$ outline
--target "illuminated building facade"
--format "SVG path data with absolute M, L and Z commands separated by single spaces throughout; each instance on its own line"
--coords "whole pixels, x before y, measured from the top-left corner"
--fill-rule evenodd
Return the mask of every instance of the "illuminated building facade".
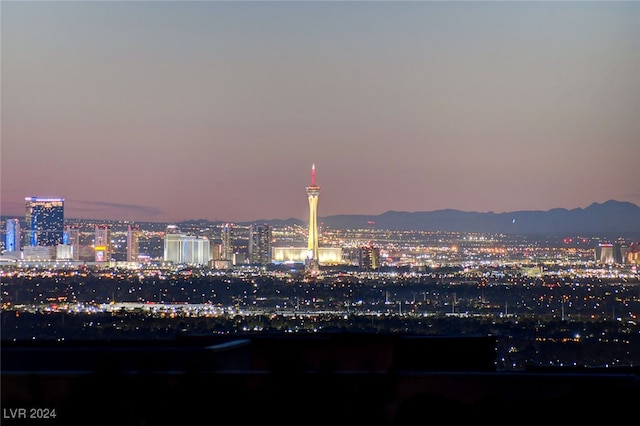
M 635 263 L 633 252 L 638 249 L 633 244 L 629 245 L 623 241 L 617 241 L 613 243 L 600 243 L 595 248 L 595 262 L 602 264 L 626 264 Z
M 29 197 L 25 198 L 26 206 L 26 213 L 25 217 L 28 230 L 28 246 L 55 246 L 62 243 L 64 228 L 64 198 Z
M 95 238 L 94 242 L 95 262 L 107 262 L 111 260 L 111 251 L 110 234 L 110 230 L 108 226 L 104 225 L 95 225 Z
M 63 244 L 71 246 L 71 259 L 77 261 L 79 260 L 80 250 L 80 229 L 78 225 L 69 225 L 65 227 L 65 231 L 63 237 Z
M 230 261 L 233 259 L 233 224 L 227 223 L 223 225 L 221 236 L 222 243 L 221 260 L 225 260 Z
M 250 263 L 256 265 L 266 265 L 271 263 L 271 254 L 272 228 L 267 224 L 255 224 L 250 227 L 249 234 L 249 246 L 248 244 L 249 259 Z
M 629 263 L 628 260 L 628 255 L 630 251 L 630 246 L 623 241 L 616 241 L 614 244 L 614 262 L 620 264 L 625 264 Z
M 180 264 L 207 265 L 212 259 L 210 240 L 205 237 L 191 236 L 178 233 L 166 233 L 164 239 L 164 261 Z
M 368 270 L 377 270 L 380 265 L 380 248 L 369 245 L 371 246 L 367 246 L 361 247 L 360 252 L 360 258 L 359 265 L 361 269 Z
M 614 256 L 614 248 L 613 244 L 609 243 L 600 243 L 595 249 L 595 261 L 601 264 L 611 264 L 615 263 Z
M 20 221 L 16 218 L 12 219 L 8 219 L 6 222 L 5 247 L 6 252 L 10 252 L 19 251 L 21 247 L 20 239 L 21 239 Z
M 134 262 L 138 261 L 139 251 L 139 235 L 140 229 L 138 225 L 133 225 L 129 224 L 127 228 L 127 256 L 126 258 L 127 262 Z
M 304 247 L 272 247 L 272 263 L 307 263 L 308 259 L 308 250 Z M 326 265 L 331 264 L 335 265 L 344 263 L 342 253 L 342 248 L 338 247 L 319 247 L 318 252 L 318 264 Z
M 635 242 L 630 244 L 628 253 L 627 254 L 627 262 L 631 264 L 639 265 L 640 263 L 640 244 L 639 242 Z
M 309 222 L 307 252 L 307 261 L 310 265 L 310 269 L 316 269 L 319 262 L 319 236 L 317 220 L 317 211 L 318 197 L 320 192 L 320 188 L 316 183 L 316 177 L 315 164 L 312 165 L 312 178 L 310 186 L 306 187 L 306 191 L 308 196 L 309 208 Z
M 22 252 L 24 260 L 35 261 L 48 261 L 56 259 L 57 247 L 59 246 L 24 246 Z
M 73 248 L 71 245 L 65 244 L 60 244 L 56 246 L 56 252 L 55 259 L 58 260 L 73 260 Z

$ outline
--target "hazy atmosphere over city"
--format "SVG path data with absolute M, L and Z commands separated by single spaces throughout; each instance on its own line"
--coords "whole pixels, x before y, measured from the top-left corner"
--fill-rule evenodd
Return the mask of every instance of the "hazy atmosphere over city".
M 1 215 L 24 216 L 26 196 L 64 197 L 66 217 L 161 221 L 196 219 L 243 221 L 308 217 L 306 186 L 311 183 L 311 166 L 315 164 L 320 192 L 317 215 L 379 214 L 389 210 L 422 211 L 445 209 L 486 212 L 577 208 L 612 199 L 640 204 L 640 2 L 431 2 L 340 2 L 158 1 L 60 2 L 2 1 L 1 6 Z

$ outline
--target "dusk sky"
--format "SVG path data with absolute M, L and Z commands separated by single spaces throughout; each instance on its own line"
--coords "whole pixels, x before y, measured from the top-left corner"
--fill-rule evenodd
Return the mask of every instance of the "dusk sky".
M 1 215 L 25 216 L 25 196 L 65 197 L 65 217 L 169 222 L 200 218 L 235 222 L 309 217 L 305 187 L 311 183 L 311 166 L 315 164 L 320 192 L 317 215 L 354 214 L 376 215 L 391 210 L 412 212 L 445 209 L 485 212 L 582 208 L 612 199 L 640 204 L 640 2 L 576 2 L 290 1 L 286 2 L 212 1 L 42 1 L 1 1 Z

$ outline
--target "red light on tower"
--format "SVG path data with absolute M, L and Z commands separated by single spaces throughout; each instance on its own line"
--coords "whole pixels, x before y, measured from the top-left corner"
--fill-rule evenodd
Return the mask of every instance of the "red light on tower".
M 311 186 L 316 186 L 316 175 L 315 164 L 313 164 L 312 167 L 312 179 Z

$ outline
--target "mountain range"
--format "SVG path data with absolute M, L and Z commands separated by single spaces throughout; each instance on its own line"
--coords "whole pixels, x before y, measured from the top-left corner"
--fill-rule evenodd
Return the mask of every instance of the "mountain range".
M 373 228 L 377 229 L 493 233 L 516 234 L 538 234 L 555 235 L 578 234 L 586 235 L 607 234 L 640 234 L 640 207 L 630 202 L 610 200 L 603 203 L 594 203 L 585 208 L 566 209 L 557 208 L 545 211 L 519 211 L 499 213 L 489 212 L 472 212 L 450 209 L 418 212 L 388 211 L 379 215 L 338 215 L 318 217 L 318 222 L 332 228 L 343 229 Z M 294 224 L 305 225 L 298 219 L 270 220 L 263 221 L 272 225 Z

